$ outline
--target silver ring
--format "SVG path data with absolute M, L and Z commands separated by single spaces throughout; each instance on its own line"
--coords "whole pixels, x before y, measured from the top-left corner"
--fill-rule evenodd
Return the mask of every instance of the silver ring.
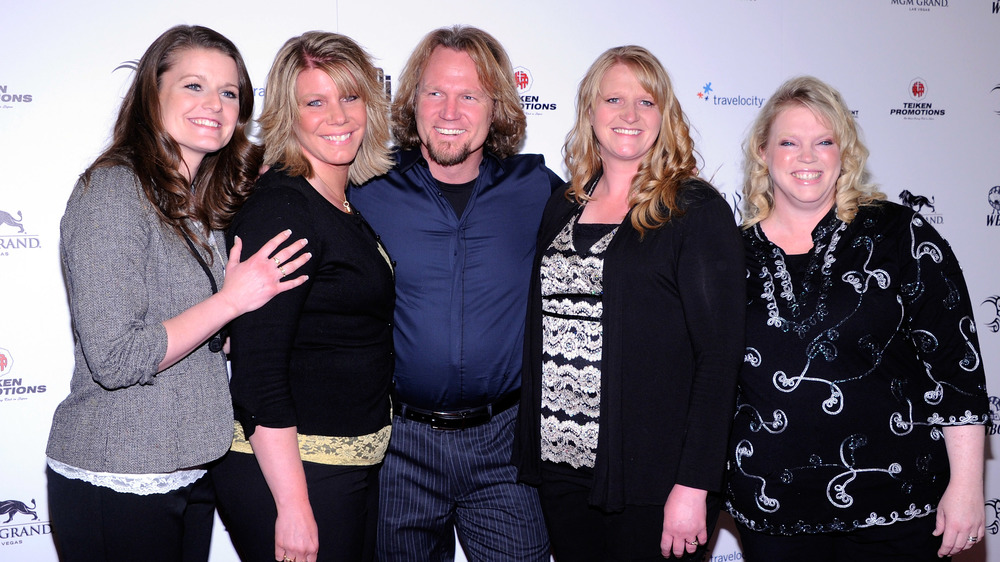
M 978 541 L 978 537 L 974 536 L 969 536 L 967 540 L 967 542 L 971 543 L 975 543 Z
M 684 541 L 687 545 L 698 546 L 699 544 L 699 542 L 697 540 L 693 541 L 689 541 L 685 539 Z

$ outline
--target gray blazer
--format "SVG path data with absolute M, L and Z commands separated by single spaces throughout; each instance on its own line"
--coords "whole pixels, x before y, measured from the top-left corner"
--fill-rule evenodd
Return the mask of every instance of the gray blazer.
M 69 299 L 75 346 L 75 364 L 69 396 L 55 410 L 46 453 L 52 459 L 90 471 L 137 474 L 164 473 L 197 466 L 221 457 L 232 443 L 233 416 L 224 354 L 210 352 L 206 343 L 168 369 L 157 374 L 157 366 L 165 355 L 168 340 L 162 322 L 212 295 L 209 281 L 183 239 L 162 225 L 130 169 L 123 167 L 96 170 L 86 188 L 80 180 L 70 196 L 61 224 L 60 252 Z M 223 278 L 223 254 L 216 254 L 210 265 L 219 287 Z M 217 248 L 225 249 L 221 236 L 215 235 Z

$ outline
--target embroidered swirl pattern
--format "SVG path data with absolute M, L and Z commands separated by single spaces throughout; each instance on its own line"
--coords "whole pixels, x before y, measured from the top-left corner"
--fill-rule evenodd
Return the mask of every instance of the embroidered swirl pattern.
M 806 255 L 789 257 L 767 239 L 758 223 L 743 232 L 747 250 L 748 330 L 730 453 L 729 511 L 740 525 L 771 534 L 833 532 L 893 524 L 931 515 L 947 481 L 943 427 L 986 423 L 989 415 L 982 364 L 966 289 L 947 243 L 920 216 L 898 205 L 884 203 L 861 208 L 851 225 L 837 219 L 833 211 L 813 230 L 813 249 Z

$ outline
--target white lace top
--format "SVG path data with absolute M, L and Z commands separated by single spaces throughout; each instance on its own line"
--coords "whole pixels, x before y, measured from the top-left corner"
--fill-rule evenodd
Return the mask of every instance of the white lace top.
M 47 458 L 47 464 L 55 472 L 69 479 L 81 480 L 96 486 L 108 488 L 121 493 L 130 493 L 140 495 L 162 494 L 177 490 L 195 482 L 208 472 L 203 469 L 185 469 L 163 474 L 120 474 L 101 472 L 93 472 L 62 463 L 51 458 Z
M 575 468 L 594 466 L 598 441 L 601 379 L 603 291 L 603 256 L 619 225 L 591 224 L 577 224 L 577 217 L 573 217 L 555 238 L 543 256 L 540 270 L 542 297 L 542 391 L 541 416 L 541 458 L 546 461 L 568 464 Z

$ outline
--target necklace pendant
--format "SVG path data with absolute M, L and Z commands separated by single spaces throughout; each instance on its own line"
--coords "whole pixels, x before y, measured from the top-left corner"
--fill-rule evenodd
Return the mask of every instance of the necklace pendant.
M 343 202 L 343 206 L 348 213 L 352 212 L 351 211 L 351 206 L 349 201 L 345 199 Z

